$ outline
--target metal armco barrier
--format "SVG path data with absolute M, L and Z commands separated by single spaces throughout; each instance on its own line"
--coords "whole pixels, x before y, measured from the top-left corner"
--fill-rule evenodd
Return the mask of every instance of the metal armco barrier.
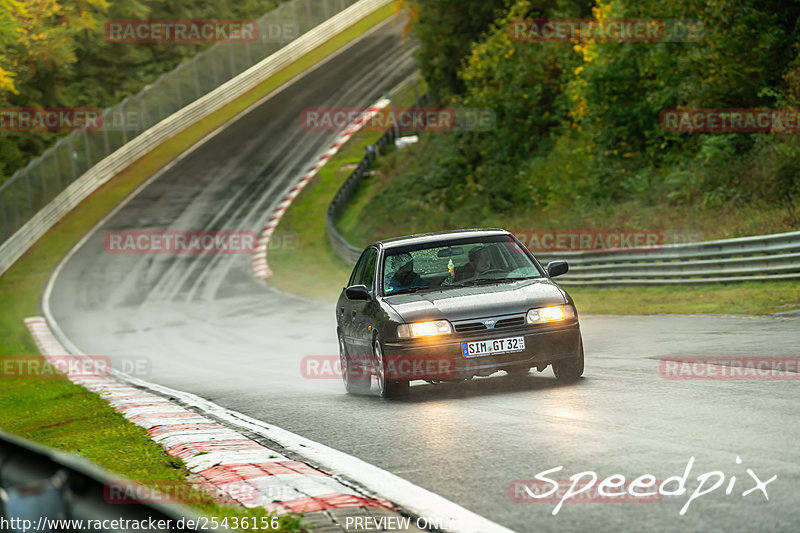
M 326 216 L 327 230 L 329 241 L 336 254 L 349 265 L 354 265 L 358 259 L 362 251 L 349 243 L 338 231 L 335 226 L 335 222 L 344 210 L 364 178 L 372 163 L 384 149 L 387 145 L 393 144 L 400 135 L 394 129 L 386 131 L 373 145 L 368 146 L 364 157 L 353 172 L 339 189 L 328 207 Z M 425 94 L 419 98 L 414 107 L 423 107 L 429 102 L 429 95 Z
M 140 524 L 153 523 L 168 527 L 141 528 L 137 531 L 193 531 L 185 526 L 189 520 L 194 523 L 205 522 L 194 510 L 184 505 L 173 504 L 141 503 L 114 504 L 106 502 L 104 489 L 107 483 L 125 481 L 80 456 L 46 447 L 0 430 L 0 530 L 27 533 L 31 531 L 79 531 L 76 521 L 105 521 L 107 526 L 99 529 L 83 527 L 82 531 L 131 531 L 120 521 L 134 521 Z M 62 520 L 60 529 L 55 527 L 53 520 Z M 203 531 L 216 531 L 207 528 Z
M 45 203 L 31 205 L 30 201 L 17 199 L 17 195 L 7 198 L 14 184 L 22 180 L 16 175 L 0 186 L 0 208 L 4 205 L 9 209 L 1 209 L 0 227 L 10 227 L 15 232 L 0 245 L 0 276 L 46 232 L 82 201 L 119 172 L 166 140 L 242 95 L 269 77 L 363 18 L 391 2 L 391 0 L 294 0 L 281 6 L 280 12 L 316 14 L 317 19 L 299 27 L 307 31 L 275 52 L 209 92 L 156 123 L 144 132 L 135 132 L 137 136 L 94 164 L 85 162 L 83 154 L 89 149 L 74 148 L 68 161 L 82 161 L 78 177 L 69 183 L 43 188 L 51 191 Z M 141 102 L 137 108 L 143 108 L 148 116 L 158 113 Z M 87 132 L 75 132 L 88 148 Z M 36 161 L 53 158 L 49 150 Z M 39 180 L 43 183 L 48 174 L 44 172 Z M 30 182 L 26 181 L 23 189 L 30 189 Z
M 691 284 L 800 279 L 800 231 L 778 234 L 693 243 L 664 245 L 644 251 L 626 252 L 622 250 L 570 251 L 558 253 L 539 253 L 533 250 L 535 256 L 545 266 L 550 261 L 563 259 L 569 262 L 569 272 L 558 279 L 560 284 L 576 286 L 633 286 Z M 391 130 L 385 133 L 365 156 L 331 201 L 327 213 L 327 229 L 329 240 L 335 252 L 349 265 L 354 265 L 363 251 L 348 242 L 336 229 L 335 222 L 344 210 L 376 157 L 379 150 L 396 139 L 395 132 Z M 424 105 L 423 98 L 417 105 Z
M 800 231 L 777 234 L 683 244 L 665 245 L 649 251 L 626 253 L 622 251 L 592 251 L 552 253 L 534 253 L 543 264 L 555 259 L 564 259 L 568 261 L 570 268 L 568 273 L 558 280 L 566 285 L 597 286 L 691 284 L 800 279 Z

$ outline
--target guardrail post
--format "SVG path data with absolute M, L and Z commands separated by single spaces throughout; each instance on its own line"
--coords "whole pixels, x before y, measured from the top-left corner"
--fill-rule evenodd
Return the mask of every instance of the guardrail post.
M 75 159 L 76 159 L 76 153 L 74 152 L 74 148 L 72 140 L 73 140 L 73 134 L 67 135 L 68 150 L 69 156 L 72 172 L 72 182 L 77 178 L 77 171 Z
M 228 48 L 229 54 L 228 52 L 229 64 L 230 75 L 229 79 L 235 77 L 237 73 L 236 72 L 234 55 L 233 51 L 233 47 L 229 45 L 227 48 Z
M 110 154 L 110 145 L 108 137 L 108 130 L 105 124 L 104 124 L 102 128 L 104 147 L 104 154 L 106 155 Z
M 35 210 L 33 206 L 33 202 L 31 189 L 30 182 L 30 176 L 29 174 L 25 176 L 25 185 L 28 203 L 29 211 L 34 212 Z
M 173 82 L 175 90 L 177 107 L 179 109 L 183 107 L 182 95 L 180 89 L 180 81 L 178 76 L 174 76 Z M 180 66 L 176 72 L 177 73 L 184 69 Z
M 85 152 L 87 165 L 87 169 L 91 168 L 93 165 L 91 154 L 89 139 L 88 131 L 86 130 L 81 131 L 83 135 L 83 139 L 85 146 Z
M 124 119 L 120 127 L 122 137 L 122 141 L 123 145 L 127 142 L 127 126 Z M 125 104 L 128 99 L 129 98 L 125 98 L 116 108 L 124 113 Z M 160 98 L 159 101 L 159 111 L 161 107 L 160 104 Z
M 201 94 L 201 91 L 199 79 L 199 75 L 197 67 L 197 57 L 199 56 L 194 56 L 191 62 L 193 77 L 195 88 L 196 99 L 200 98 Z
M 157 123 L 164 118 L 163 101 L 163 91 L 154 92 L 158 104 L 158 108 L 159 112 L 153 123 Z M 155 91 L 155 88 L 159 86 L 163 77 L 163 75 L 156 80 L 156 84 L 150 88 L 151 91 Z M 127 142 L 124 137 L 122 141 Z
M 61 173 L 60 164 L 58 160 L 57 150 L 58 142 L 51 151 L 51 155 L 53 160 L 53 167 L 56 180 L 56 184 L 59 191 L 62 190 Z
M 3 240 L 7 239 L 11 234 L 11 230 L 9 229 L 8 216 L 8 203 L 4 202 L 2 196 L 6 195 L 5 194 L 5 189 L 0 189 L 0 209 L 2 210 L 3 226 Z

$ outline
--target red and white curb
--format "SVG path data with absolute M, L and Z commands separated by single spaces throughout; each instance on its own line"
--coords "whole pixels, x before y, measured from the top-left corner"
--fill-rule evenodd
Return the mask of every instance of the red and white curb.
M 104 398 L 111 406 L 131 422 L 146 429 L 151 439 L 161 444 L 170 455 L 183 459 L 190 471 L 221 494 L 248 507 L 262 507 L 279 513 L 320 511 L 338 508 L 369 507 L 394 510 L 395 506 L 387 500 L 366 497 L 341 482 L 331 474 L 300 461 L 294 461 L 226 426 L 157 395 L 129 385 L 106 374 L 88 374 L 79 369 L 87 367 L 78 363 L 88 357 L 71 355 L 54 336 L 43 317 L 35 317 L 24 320 L 43 356 L 59 368 L 65 368 L 69 379 Z M 72 360 L 77 364 L 63 364 Z
M 332 145 L 285 196 L 272 212 L 267 224 L 261 231 L 251 262 L 254 275 L 259 279 L 266 279 L 272 276 L 267 260 L 267 249 L 270 238 L 285 212 L 297 196 L 307 184 L 339 149 L 374 116 L 389 105 L 390 100 L 383 98 L 366 110 L 351 124 L 343 131 Z

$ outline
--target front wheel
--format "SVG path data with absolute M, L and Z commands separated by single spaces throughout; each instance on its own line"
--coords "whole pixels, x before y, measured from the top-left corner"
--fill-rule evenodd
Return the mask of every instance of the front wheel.
M 375 338 L 373 342 L 373 349 L 374 363 L 375 367 L 374 371 L 380 396 L 384 398 L 390 398 L 402 396 L 408 393 L 409 389 L 409 380 L 399 380 L 387 379 L 387 366 L 382 347 L 379 339 Z
M 340 335 L 338 340 L 339 346 L 339 353 L 343 383 L 347 392 L 351 394 L 365 394 L 369 392 L 371 383 L 371 377 L 364 366 L 355 364 L 347 354 L 343 340 Z
M 575 359 L 564 359 L 553 362 L 552 367 L 557 381 L 568 382 L 576 380 L 584 373 L 584 352 L 581 338 L 579 356 Z

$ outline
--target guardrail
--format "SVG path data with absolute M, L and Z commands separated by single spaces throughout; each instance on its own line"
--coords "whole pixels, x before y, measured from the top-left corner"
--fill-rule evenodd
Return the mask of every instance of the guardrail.
M 338 231 L 335 226 L 336 221 L 344 210 L 366 175 L 370 167 L 379 154 L 384 151 L 386 146 L 393 144 L 401 136 L 398 131 L 392 129 L 387 131 L 373 144 L 366 147 L 366 153 L 353 172 L 338 190 L 328 207 L 326 216 L 327 230 L 329 241 L 336 254 L 349 265 L 354 265 L 363 250 L 350 244 Z M 429 103 L 429 94 L 423 94 L 412 107 L 421 107 Z
M 632 253 L 618 250 L 551 253 L 533 253 L 543 263 L 558 259 L 568 260 L 570 267 L 569 273 L 558 279 L 566 285 L 597 286 L 691 284 L 800 279 L 800 231 L 777 234 L 682 244 L 664 245 L 654 249 Z
M 569 261 L 570 271 L 558 280 L 561 284 L 577 286 L 631 286 L 691 284 L 800 279 L 800 231 L 778 234 L 682 244 L 670 244 L 634 252 L 620 250 L 568 251 L 555 254 L 533 252 L 537 259 L 545 265 L 552 260 L 563 259 Z M 375 144 L 367 148 L 367 153 L 333 198 L 327 210 L 327 230 L 330 243 L 336 254 L 349 265 L 353 266 L 363 251 L 348 242 L 336 229 L 335 222 L 345 209 L 381 149 L 396 139 L 396 133 L 389 129 Z M 425 105 L 421 98 L 417 105 Z
M 397 137 L 395 130 L 388 130 L 374 144 L 368 146 L 365 155 L 351 174 L 337 192 L 328 207 L 327 214 L 327 225 L 329 241 L 337 254 L 348 264 L 355 264 L 362 251 L 348 243 L 335 227 L 335 222 L 341 214 L 367 173 L 372 163 L 377 157 L 379 152 L 384 150 L 385 146 L 394 142 Z
M 122 526 L 124 520 L 141 524 L 154 523 L 168 527 L 141 528 L 142 531 L 188 531 L 199 529 L 186 527 L 188 521 L 197 524 L 204 521 L 197 512 L 185 505 L 148 502 L 127 503 L 129 497 L 126 493 L 126 504 L 114 504 L 107 501 L 106 487 L 111 483 L 130 482 L 103 469 L 80 456 L 40 445 L 0 430 L 0 515 L 5 521 L 0 530 L 19 532 L 34 531 L 78 531 L 73 521 L 72 527 L 62 524 L 57 528 L 52 520 L 68 520 L 99 521 L 100 528 L 84 526 L 83 530 L 104 531 L 126 531 L 136 529 Z M 130 493 L 130 500 L 135 499 L 135 490 Z
M 278 8 L 282 15 L 275 20 L 286 20 L 282 13 L 307 12 L 307 22 L 298 28 L 305 33 L 262 60 L 173 113 L 143 132 L 130 132 L 136 137 L 127 141 L 112 153 L 93 164 L 100 156 L 90 157 L 94 146 L 108 146 L 108 132 L 75 132 L 76 137 L 68 136 L 36 161 L 52 161 L 50 173 L 62 167 L 72 169 L 69 183 L 51 183 L 49 189 L 47 184 L 49 176 L 44 164 L 33 162 L 25 169 L 38 168 L 35 184 L 40 184 L 41 190 L 31 191 L 31 182 L 20 178 L 17 174 L 0 186 L 0 204 L 12 207 L 2 210 L 2 228 L 6 228 L 4 238 L 10 230 L 14 233 L 0 245 L 0 276 L 47 231 L 83 200 L 119 172 L 169 138 L 232 101 L 359 20 L 387 4 L 393 0 L 294 0 Z M 56 151 L 67 142 L 69 149 L 65 158 L 55 156 Z M 159 116 L 155 110 L 145 108 L 147 116 Z M 144 109 L 146 102 L 140 99 L 135 107 Z M 72 146 L 76 139 L 83 143 L 79 148 Z M 181 92 L 176 84 L 177 95 Z

